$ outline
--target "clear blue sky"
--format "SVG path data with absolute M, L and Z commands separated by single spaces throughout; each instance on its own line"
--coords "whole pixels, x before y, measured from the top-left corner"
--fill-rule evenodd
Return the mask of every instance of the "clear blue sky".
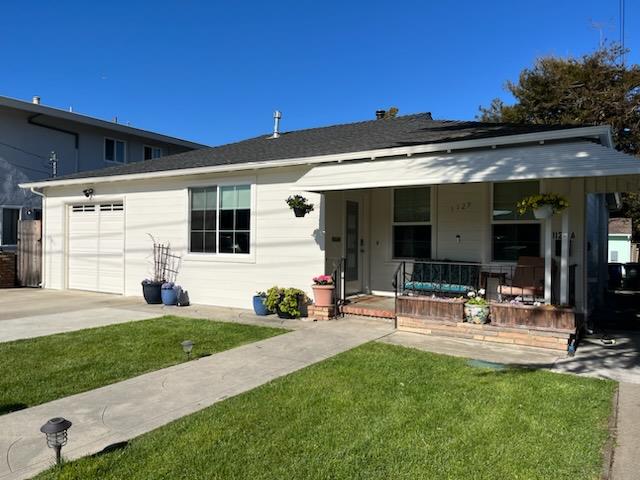
M 401 114 L 431 111 L 435 118 L 474 119 L 480 104 L 486 105 L 496 96 L 506 97 L 502 86 L 541 55 L 581 55 L 597 47 L 600 35 L 591 22 L 601 23 L 605 38 L 618 40 L 618 0 L 548 0 L 368 1 L 301 0 L 255 1 L 206 1 L 184 0 L 77 2 L 26 1 L 2 1 L 0 39 L 0 95 L 26 99 L 40 94 L 43 103 L 107 119 L 117 116 L 123 123 L 214 145 L 270 132 L 273 109 L 282 109 L 284 131 L 373 118 L 375 109 L 398 105 Z M 640 1 L 627 0 L 626 44 L 632 51 L 628 61 L 640 62 Z

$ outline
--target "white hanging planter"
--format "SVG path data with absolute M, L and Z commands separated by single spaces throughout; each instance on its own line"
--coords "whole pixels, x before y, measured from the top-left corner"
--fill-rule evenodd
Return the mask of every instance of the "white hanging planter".
M 533 210 L 534 217 L 537 219 L 545 219 L 550 218 L 553 214 L 553 207 L 550 205 L 544 205 L 540 207 Z

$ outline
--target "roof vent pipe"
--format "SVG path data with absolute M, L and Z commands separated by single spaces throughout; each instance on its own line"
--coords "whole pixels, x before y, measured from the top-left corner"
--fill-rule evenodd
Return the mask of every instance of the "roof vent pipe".
M 282 117 L 282 113 L 280 111 L 276 110 L 273 115 L 274 121 L 274 125 L 273 134 L 271 138 L 278 138 L 280 135 L 280 121 Z
M 32 99 L 32 103 L 40 106 L 41 100 L 40 96 L 33 96 Z
M 376 115 L 376 119 L 382 119 L 385 117 L 386 111 L 384 110 L 376 110 L 375 115 Z

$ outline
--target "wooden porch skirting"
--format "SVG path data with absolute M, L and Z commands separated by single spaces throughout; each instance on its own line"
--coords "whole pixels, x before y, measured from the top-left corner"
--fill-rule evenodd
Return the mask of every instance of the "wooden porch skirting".
M 505 327 L 488 324 L 480 325 L 464 322 L 455 322 L 398 315 L 397 320 L 397 330 L 432 335 L 469 339 L 518 346 L 526 346 L 565 351 L 570 341 L 574 336 L 576 330 L 549 330 L 532 327 Z
M 569 308 L 550 308 L 521 305 L 490 303 L 491 323 L 482 325 L 464 322 L 464 310 L 465 298 L 449 299 L 415 296 L 398 296 L 397 301 L 397 330 L 426 334 L 470 339 L 505 344 L 520 345 L 565 351 L 571 339 L 575 337 L 578 326 L 575 312 Z

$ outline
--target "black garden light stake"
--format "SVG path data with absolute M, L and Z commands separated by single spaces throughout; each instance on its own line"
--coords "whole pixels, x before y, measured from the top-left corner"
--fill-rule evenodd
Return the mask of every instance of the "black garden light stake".
M 181 341 L 181 345 L 183 349 L 183 350 L 187 356 L 188 359 L 190 359 L 192 350 L 194 345 L 194 342 L 190 340 L 186 340 L 182 342 Z
M 47 445 L 55 450 L 56 454 L 56 462 L 59 466 L 61 462 L 61 448 L 66 444 L 68 439 L 67 430 L 72 426 L 72 422 L 61 417 L 56 417 L 49 420 L 39 430 L 46 435 Z

